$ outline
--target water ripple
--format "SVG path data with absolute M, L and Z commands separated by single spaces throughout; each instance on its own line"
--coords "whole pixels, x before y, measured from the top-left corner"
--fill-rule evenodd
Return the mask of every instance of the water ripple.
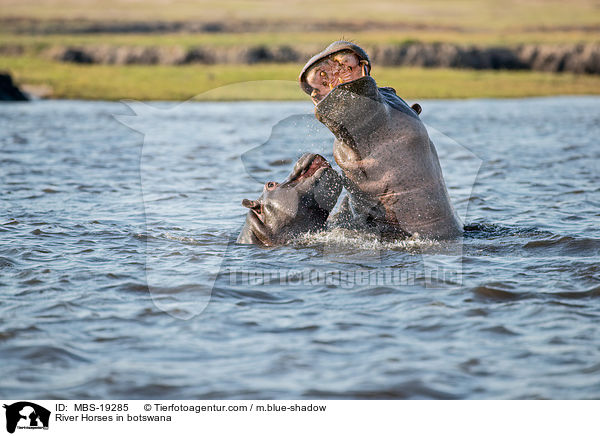
M 562 97 L 536 99 L 443 101 L 423 102 L 426 125 L 449 135 L 435 140 L 452 200 L 467 226 L 462 241 L 444 243 L 415 239 L 393 241 L 342 229 L 307 234 L 287 246 L 265 249 L 234 244 L 246 213 L 240 199 L 258 197 L 264 179 L 283 180 L 296 158 L 306 151 L 319 152 L 333 162 L 331 133 L 315 120 L 311 103 L 186 103 L 171 111 L 172 104 L 153 103 L 156 109 L 131 120 L 145 137 L 115 121 L 111 114 L 132 114 L 122 103 L 59 101 L 0 106 L 2 206 L 0 210 L 0 392 L 11 398 L 165 398 L 224 399 L 272 398 L 447 399 L 531 398 L 583 399 L 600 397 L 600 263 L 598 117 L 599 97 Z M 465 175 L 476 157 L 482 161 L 474 187 Z

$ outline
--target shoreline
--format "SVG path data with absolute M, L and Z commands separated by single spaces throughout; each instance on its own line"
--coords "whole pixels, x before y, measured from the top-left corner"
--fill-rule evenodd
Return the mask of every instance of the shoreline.
M 16 57 L 0 56 L 0 71 L 7 71 L 12 75 L 14 82 L 28 92 L 47 98 L 118 101 L 122 99 L 131 99 L 145 101 L 183 101 L 193 98 L 214 101 L 299 101 L 307 98 L 298 85 L 297 78 L 301 64 L 200 65 L 165 66 L 161 65 L 96 65 L 62 63 L 31 57 Z M 600 95 L 600 75 L 527 71 L 449 69 L 445 68 L 387 67 L 376 66 L 373 71 L 373 76 L 381 86 L 393 86 L 402 98 L 411 100 L 430 99 L 509 98 L 561 95 Z
M 509 70 L 563 72 L 571 72 L 581 74 L 600 74 L 600 43 L 560 44 L 523 44 L 512 47 L 498 45 L 489 47 L 446 43 L 425 43 L 418 41 L 407 41 L 397 44 L 363 45 L 374 65 L 388 67 L 411 67 L 486 70 Z M 241 45 L 227 48 L 204 45 L 197 45 L 186 48 L 179 45 L 166 46 L 108 45 L 52 45 L 34 52 L 21 45 L 4 45 L 0 44 L 0 53 L 11 55 L 28 55 L 58 62 L 78 64 L 103 65 L 202 65 L 227 64 L 238 65 L 303 63 L 318 49 L 314 46 L 290 45 Z
M 572 98 L 599 98 L 600 94 L 564 94 L 537 96 L 513 97 L 477 97 L 455 98 L 436 98 L 418 99 L 420 103 L 426 102 L 470 101 L 482 101 L 489 100 L 496 101 L 507 100 L 505 101 L 529 100 L 558 99 L 563 98 L 567 99 Z M 225 104 L 236 103 L 299 103 L 305 102 L 309 104 L 311 100 L 266 100 L 262 99 L 252 100 L 202 100 L 191 99 L 187 100 L 136 100 L 148 104 L 178 104 L 191 102 L 200 104 L 207 103 L 221 103 Z M 10 103 L 27 104 L 45 102 L 62 102 L 66 103 L 70 102 L 109 103 L 121 103 L 126 104 L 130 99 L 113 100 L 65 98 L 42 98 L 31 96 L 30 100 L 14 101 L 0 101 L 0 105 Z

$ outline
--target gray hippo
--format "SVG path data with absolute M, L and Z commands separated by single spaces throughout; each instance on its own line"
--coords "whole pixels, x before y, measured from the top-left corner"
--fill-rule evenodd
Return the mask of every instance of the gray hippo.
M 349 194 L 344 200 L 335 221 L 357 227 L 365 227 L 389 237 L 419 236 L 435 239 L 453 238 L 461 234 L 462 226 L 455 214 L 446 188 L 436 150 L 419 115 L 421 109 L 418 104 L 411 107 L 390 88 L 379 88 L 370 74 L 371 64 L 366 52 L 354 43 L 337 41 L 309 60 L 299 76 L 301 88 L 310 95 L 315 105 L 315 115 L 334 135 L 334 158 L 343 171 L 343 182 Z
M 284 244 L 300 234 L 324 229 L 330 213 L 337 201 L 342 189 L 341 177 L 321 155 L 306 153 L 298 160 L 289 176 L 283 183 L 267 182 L 260 197 L 253 201 L 246 199 L 242 200 L 242 205 L 250 209 L 247 214 L 246 222 L 236 242 L 243 244 L 255 244 L 265 246 L 271 246 Z

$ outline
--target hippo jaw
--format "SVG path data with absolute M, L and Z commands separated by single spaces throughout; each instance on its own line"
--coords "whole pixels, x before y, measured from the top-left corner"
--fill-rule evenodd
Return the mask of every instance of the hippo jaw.
M 364 50 L 355 44 L 344 41 L 337 41 L 309 60 L 304 67 L 299 77 L 301 88 L 310 95 L 315 105 L 315 112 L 317 119 L 327 126 L 337 138 L 352 147 L 359 139 L 363 142 L 365 134 L 386 123 L 390 111 L 395 110 L 416 119 L 422 108 L 418 105 L 408 106 L 396 93 L 393 88 L 378 88 L 374 79 L 370 76 L 371 66 L 368 56 Z
M 322 229 L 342 190 L 341 178 L 337 173 L 322 156 L 315 154 L 305 154 L 299 159 L 291 173 L 283 183 L 267 182 L 260 197 L 253 201 L 244 199 L 242 205 L 249 208 L 244 228 L 238 239 L 238 243 L 253 243 L 258 245 L 271 246 L 285 243 L 299 234 Z
M 353 81 L 341 84 L 328 93 L 315 107 L 315 116 L 321 122 L 334 134 L 337 139 L 365 158 L 374 146 L 387 141 L 395 135 L 401 135 L 403 130 L 402 126 L 391 120 L 402 118 L 406 121 L 406 125 L 416 122 L 422 124 L 419 119 L 420 105 L 410 106 L 398 96 L 392 88 L 379 88 L 372 76 L 365 76 Z
M 388 120 L 389 110 L 380 92 L 374 79 L 370 76 L 365 76 L 354 81 L 341 84 L 328 93 L 315 107 L 315 116 L 321 122 L 340 140 L 353 147 L 358 143 L 369 142 L 367 137 Z

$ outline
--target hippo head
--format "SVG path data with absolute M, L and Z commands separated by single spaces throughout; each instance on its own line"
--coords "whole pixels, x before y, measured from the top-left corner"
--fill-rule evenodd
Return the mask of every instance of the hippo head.
M 299 78 L 301 88 L 310 96 L 315 106 L 315 114 L 318 120 L 327 126 L 335 136 L 350 144 L 354 143 L 356 139 L 355 134 L 363 135 L 373 131 L 372 120 L 379 120 L 386 109 L 382 104 L 383 100 L 375 81 L 370 75 L 371 67 L 370 61 L 365 51 L 357 45 L 346 41 L 336 41 L 321 52 L 311 58 L 304 67 Z
M 324 228 L 329 214 L 335 205 L 342 189 L 341 178 L 322 155 L 306 153 L 298 160 L 289 176 L 283 183 L 267 182 L 260 197 L 253 201 L 244 198 L 242 205 L 249 209 L 244 227 L 238 238 L 237 243 L 271 246 L 285 243 L 297 235 L 311 231 L 317 231 Z
M 374 132 L 382 133 L 382 124 L 393 110 L 416 119 L 421 111 L 420 105 L 416 104 L 410 107 L 398 96 L 393 88 L 385 87 L 379 88 L 371 75 L 371 62 L 366 52 L 358 45 L 345 41 L 336 41 L 308 61 L 300 73 L 299 79 L 301 88 L 310 95 L 315 107 L 315 114 L 318 120 L 327 126 L 338 139 L 353 147 L 357 143 L 365 144 Z

